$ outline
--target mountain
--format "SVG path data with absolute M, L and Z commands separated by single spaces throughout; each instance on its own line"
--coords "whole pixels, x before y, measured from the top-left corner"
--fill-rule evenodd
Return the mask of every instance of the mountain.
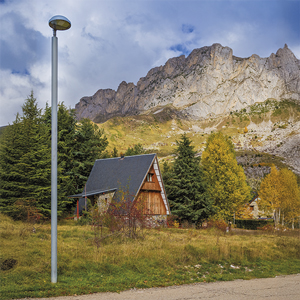
M 93 96 L 81 98 L 75 107 L 78 119 L 83 118 L 89 118 L 95 122 L 101 123 L 115 116 L 138 115 L 150 112 L 154 113 L 165 109 L 172 110 L 179 117 L 185 119 L 199 120 L 226 115 L 233 111 L 238 111 L 255 103 L 263 102 L 269 99 L 280 101 L 284 99 L 292 99 L 300 103 L 300 62 L 286 45 L 266 58 L 261 58 L 255 54 L 247 58 L 240 58 L 233 55 L 233 50 L 217 43 L 210 46 L 206 46 L 192 51 L 188 57 L 182 56 L 169 59 L 165 65 L 151 69 L 145 77 L 140 78 L 137 84 L 122 82 L 116 91 L 109 89 L 100 89 Z

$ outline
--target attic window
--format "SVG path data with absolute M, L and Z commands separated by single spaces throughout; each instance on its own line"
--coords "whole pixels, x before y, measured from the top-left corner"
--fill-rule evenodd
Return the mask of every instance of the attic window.
M 152 182 L 153 180 L 152 181 L 153 175 L 154 174 L 148 173 L 147 176 L 147 182 Z

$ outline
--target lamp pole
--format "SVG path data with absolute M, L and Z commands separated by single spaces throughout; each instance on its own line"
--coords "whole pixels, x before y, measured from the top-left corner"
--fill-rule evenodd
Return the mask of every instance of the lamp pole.
M 51 104 L 52 109 L 51 116 L 51 184 L 51 283 L 57 283 L 57 105 L 58 83 L 58 40 L 56 36 L 56 30 L 68 30 L 71 26 L 71 22 L 65 17 L 60 15 L 56 15 L 49 20 L 49 26 L 53 29 L 52 46 L 52 73 Z

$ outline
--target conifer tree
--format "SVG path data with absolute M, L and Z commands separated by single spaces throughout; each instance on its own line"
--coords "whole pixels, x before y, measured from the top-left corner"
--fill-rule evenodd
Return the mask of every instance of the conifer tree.
M 108 144 L 108 142 L 103 130 L 101 129 L 95 124 L 88 119 L 82 119 L 78 125 L 74 135 L 74 145 L 73 154 L 74 166 L 72 172 L 72 176 L 74 180 L 74 184 L 76 193 L 80 193 L 83 189 L 96 159 L 100 159 L 106 148 Z
M 118 151 L 116 147 L 114 147 L 111 153 L 111 157 L 118 157 L 119 156 Z
M 128 147 L 128 148 L 125 153 L 125 156 L 129 156 L 138 155 L 145 153 L 145 150 L 141 144 L 139 144 L 141 143 L 137 144 L 132 147 Z
M 16 120 L 12 125 L 8 127 L 7 136 L 1 148 L 0 161 L 1 159 L 1 210 L 11 215 L 16 218 L 20 217 L 24 217 L 24 206 L 29 207 L 34 207 L 42 214 L 49 214 L 50 210 L 48 203 L 50 191 L 49 181 L 51 177 L 50 158 L 47 140 L 48 140 L 46 126 L 41 120 L 41 111 L 38 107 L 32 91 L 31 94 L 26 100 L 22 108 L 23 113 L 22 117 L 17 116 Z M 12 151 L 15 153 L 8 153 Z
M 206 187 L 203 178 L 202 172 L 199 165 L 200 159 L 195 156 L 196 152 L 192 149 L 194 148 L 191 144 L 191 140 L 184 134 L 178 142 L 177 140 L 177 147 L 176 151 L 177 157 L 175 160 L 172 170 L 165 169 L 166 165 L 164 165 L 164 181 L 171 208 L 172 214 L 177 215 L 181 221 L 186 221 L 195 223 L 199 223 L 210 215 L 211 211 L 211 201 L 206 192 Z
M 6 213 L 15 218 L 20 215 L 20 210 L 14 205 L 17 200 L 21 198 L 22 194 L 22 190 L 23 182 L 22 184 L 23 174 L 19 172 L 18 164 L 21 156 L 22 156 L 24 149 L 22 145 L 20 137 L 22 128 L 19 114 L 17 114 L 16 118 L 12 125 L 6 127 L 1 138 L 0 157 L 0 211 Z
M 216 218 L 221 218 L 227 220 L 231 219 L 239 206 L 246 203 L 250 198 L 250 188 L 246 183 L 246 177 L 242 167 L 237 164 L 234 147 L 230 139 L 220 132 L 216 133 L 212 133 L 208 138 L 206 147 L 202 155 L 202 162 L 205 179 L 208 185 L 208 193 L 214 200 L 214 207 L 216 215 Z
M 67 108 L 63 103 L 58 103 L 57 122 L 57 156 L 57 177 L 58 181 L 57 186 L 58 190 L 57 195 L 58 211 L 58 215 L 61 215 L 63 211 L 70 211 L 70 210 L 74 204 L 74 200 L 72 198 L 68 198 L 67 196 L 75 193 L 75 188 L 74 179 L 72 176 L 72 171 L 74 167 L 73 152 L 75 144 L 74 137 L 77 123 L 74 111 Z M 51 151 L 51 108 L 46 104 L 45 112 L 43 116 L 43 122 L 47 125 L 48 131 L 48 145 L 50 153 Z

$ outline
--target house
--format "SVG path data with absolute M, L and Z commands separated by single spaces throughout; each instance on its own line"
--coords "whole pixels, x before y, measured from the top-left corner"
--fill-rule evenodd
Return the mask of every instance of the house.
M 116 158 L 100 159 L 96 160 L 87 181 L 84 191 L 80 194 L 68 196 L 72 198 L 81 198 L 78 202 L 77 215 L 79 215 L 79 205 L 84 206 L 85 199 L 89 198 L 94 206 L 96 202 L 101 210 L 105 210 L 112 201 L 121 201 L 121 195 L 125 193 L 128 200 L 132 203 L 143 201 L 144 207 L 144 212 L 149 215 L 152 215 L 154 219 L 162 221 L 166 220 L 166 216 L 170 214 L 170 206 L 166 194 L 156 154 L 146 154 L 144 155 L 129 156 Z
M 270 214 L 266 214 L 266 212 L 262 210 L 259 210 L 258 200 L 259 202 L 260 198 L 257 196 L 259 195 L 257 195 L 253 197 L 249 204 L 249 208 L 251 212 L 254 219 L 258 219 L 265 218 L 267 217 L 265 216 Z

